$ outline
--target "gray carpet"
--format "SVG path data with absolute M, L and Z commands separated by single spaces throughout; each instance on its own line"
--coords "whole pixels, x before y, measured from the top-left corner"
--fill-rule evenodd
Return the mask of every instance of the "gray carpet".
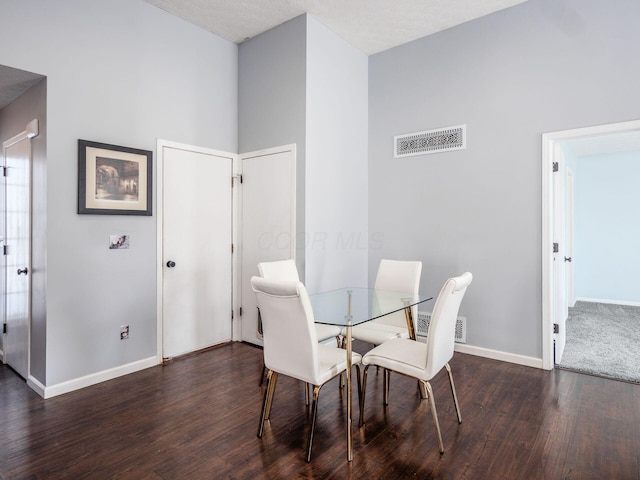
M 574 307 L 569 309 L 569 317 L 567 321 L 566 347 L 559 367 L 595 375 L 636 383 L 640 383 L 640 307 L 584 302 L 578 301 Z

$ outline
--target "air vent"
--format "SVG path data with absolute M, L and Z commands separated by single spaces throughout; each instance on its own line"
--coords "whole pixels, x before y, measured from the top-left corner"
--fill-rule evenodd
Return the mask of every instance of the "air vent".
M 422 312 L 418 312 L 417 325 L 416 324 L 417 330 L 416 332 L 417 336 L 425 337 L 427 336 L 431 319 L 431 313 Z M 456 322 L 455 337 L 455 341 L 459 343 L 466 343 L 466 317 L 458 317 Z
M 466 149 L 466 125 L 460 125 L 451 127 L 437 129 L 396 136 L 394 138 L 394 158 L 436 153 L 455 150 Z

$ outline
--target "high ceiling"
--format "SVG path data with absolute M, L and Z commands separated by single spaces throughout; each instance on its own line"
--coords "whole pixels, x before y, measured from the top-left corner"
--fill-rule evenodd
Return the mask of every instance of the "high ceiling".
M 221 37 L 238 44 L 300 15 L 308 13 L 359 50 L 368 55 L 374 54 L 457 25 L 521 3 L 527 0 L 144 0 L 149 3 L 178 16 Z
M 0 65 L 0 110 L 20 96 L 34 85 L 43 79 L 44 77 L 40 75 L 6 66 Z

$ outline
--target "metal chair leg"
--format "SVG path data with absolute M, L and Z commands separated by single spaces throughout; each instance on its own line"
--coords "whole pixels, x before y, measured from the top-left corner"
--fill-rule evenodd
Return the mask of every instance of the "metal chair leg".
M 265 376 L 266 370 L 266 366 L 263 358 L 262 365 L 260 379 L 259 386 L 262 386 Z
M 455 388 L 451 369 L 448 363 L 445 366 L 445 367 L 448 373 L 451 389 L 453 397 L 459 424 L 463 423 L 462 422 L 461 414 Z
M 360 404 L 359 409 L 360 407 L 359 427 L 362 427 L 364 423 L 364 405 L 365 401 L 366 389 L 367 374 L 369 366 L 367 364 L 364 368 L 362 376 L 362 383 L 360 400 Z
M 321 386 L 314 386 L 313 389 L 312 410 L 312 414 L 310 430 L 308 442 L 308 446 L 307 453 L 306 462 L 309 463 L 311 459 L 312 445 L 315 427 L 317 415 L 318 402 L 319 392 Z
M 439 450 L 442 455 L 444 450 L 438 418 L 432 388 L 429 382 L 425 382 L 425 387 L 427 391 L 430 404 L 430 408 L 432 413 L 433 421 L 435 426 L 436 432 L 438 438 Z
M 386 407 L 389 403 L 389 395 L 390 377 L 390 373 L 388 369 L 383 369 L 384 387 L 383 403 Z
M 262 438 L 264 427 L 264 422 L 269 419 L 273 398 L 274 393 L 277 380 L 277 373 L 270 370 L 267 374 L 267 387 L 264 394 L 263 404 L 260 421 L 257 437 Z

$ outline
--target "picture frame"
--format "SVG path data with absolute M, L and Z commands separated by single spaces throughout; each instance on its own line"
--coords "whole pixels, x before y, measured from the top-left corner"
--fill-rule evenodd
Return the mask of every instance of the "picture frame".
M 78 139 L 78 214 L 123 215 L 133 215 L 152 216 L 152 155 L 151 151 Z

